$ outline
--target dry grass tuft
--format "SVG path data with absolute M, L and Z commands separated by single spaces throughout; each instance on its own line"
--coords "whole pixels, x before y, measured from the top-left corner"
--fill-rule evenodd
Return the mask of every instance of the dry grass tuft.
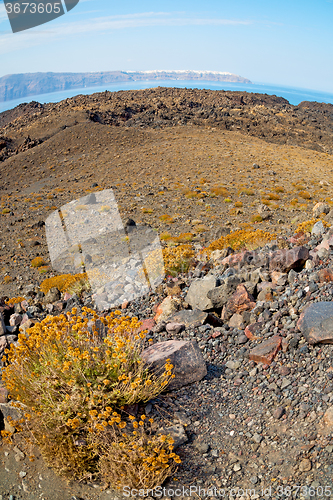
M 218 196 L 228 197 L 229 196 L 229 192 L 228 191 L 225 187 L 221 186 L 215 186 L 210 189 L 210 193 L 213 195 Z
M 276 200 L 274 201 L 280 200 L 280 196 L 278 194 L 274 193 L 269 193 L 267 196 L 269 200 Z
M 38 268 L 39 268 L 46 265 L 45 259 L 39 256 L 35 258 L 31 261 L 31 267 Z
M 306 200 L 310 200 L 311 198 L 311 196 L 309 192 L 307 191 L 300 191 L 298 194 L 300 197 Z

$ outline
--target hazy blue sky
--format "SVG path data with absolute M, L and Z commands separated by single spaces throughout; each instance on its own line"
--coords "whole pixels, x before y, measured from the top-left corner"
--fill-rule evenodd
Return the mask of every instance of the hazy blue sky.
M 116 2 L 111 0 L 82 0 L 71 12 L 45 25 L 12 35 L 2 0 L 0 0 L 0 76 L 12 73 L 46 71 L 63 72 L 123 70 L 184 69 L 226 71 L 238 74 L 256 82 L 300 87 L 333 92 L 333 0 L 213 0 L 200 1 L 176 0 L 124 0 Z

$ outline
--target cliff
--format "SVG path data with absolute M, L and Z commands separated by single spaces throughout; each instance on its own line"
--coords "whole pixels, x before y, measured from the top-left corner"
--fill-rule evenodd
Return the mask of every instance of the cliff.
M 0 79 L 0 102 L 3 102 L 28 96 L 48 93 L 78 88 L 91 87 L 112 84 L 120 82 L 175 80 L 209 81 L 224 82 L 234 82 L 251 84 L 250 80 L 234 74 L 223 72 L 193 71 L 156 71 L 139 72 L 129 71 L 120 71 L 89 73 L 33 73 L 6 75 Z

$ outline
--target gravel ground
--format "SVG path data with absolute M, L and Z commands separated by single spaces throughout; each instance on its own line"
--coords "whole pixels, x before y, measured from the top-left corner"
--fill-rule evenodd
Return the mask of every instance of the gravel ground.
M 172 336 L 173 339 L 196 340 L 207 363 L 208 375 L 201 381 L 163 395 L 138 409 L 155 418 L 156 426 L 184 424 L 188 441 L 177 449 L 182 463 L 174 478 L 169 479 L 165 485 L 172 497 L 172 489 L 185 487 L 183 497 L 191 496 L 186 488 L 208 488 L 222 489 L 227 497 L 241 496 L 252 499 L 265 497 L 262 490 L 267 490 L 266 498 L 286 498 L 291 486 L 294 498 L 333 498 L 333 434 L 322 433 L 320 424 L 324 414 L 333 404 L 332 344 L 309 345 L 296 326 L 300 313 L 310 303 L 332 300 L 333 282 L 319 282 L 318 271 L 332 266 L 333 250 L 315 267 L 297 272 L 289 271 L 287 285 L 275 287 L 271 301 L 257 301 L 251 316 L 263 321 L 259 339 L 249 340 L 241 330 L 223 325 L 217 328 L 207 323 L 197 327 L 189 327 Z M 21 471 L 27 470 L 27 474 L 20 482 L 33 490 L 32 483 L 38 489 L 36 479 L 22 463 L 13 461 L 13 452 L 2 446 L 0 452 L 5 467 L 0 473 L 4 485 L 3 498 L 9 498 L 10 485 Z M 125 310 L 126 314 L 145 319 L 154 317 L 157 306 L 166 295 L 166 283 L 158 291 L 131 302 Z M 270 365 L 255 362 L 249 359 L 249 353 L 257 344 L 277 333 L 286 341 Z M 186 284 L 179 296 L 185 300 L 190 285 L 195 279 L 204 277 L 207 272 L 198 267 L 193 272 L 173 278 L 169 277 L 164 282 L 180 280 Z M 79 486 L 79 498 L 111 498 L 114 494 L 105 492 L 96 494 L 93 487 Z M 146 337 L 158 341 L 169 340 L 171 335 L 157 327 L 150 329 Z M 208 271 L 221 279 L 228 270 L 221 264 Z M 311 239 L 306 246 L 312 250 L 323 238 L 319 236 Z M 20 491 L 21 498 L 42 498 L 35 493 Z M 271 243 L 261 251 L 266 254 L 274 248 Z M 69 490 L 64 489 L 62 498 L 70 498 Z M 42 460 L 38 459 L 39 466 L 43 471 L 37 474 L 44 475 Z M 52 471 L 46 469 L 54 481 L 62 482 L 54 477 Z M 91 296 L 85 296 L 85 304 L 90 304 Z M 50 493 L 43 498 L 58 499 Z M 45 316 L 46 312 L 40 312 L 39 318 Z M 205 496 L 197 490 L 195 494 Z M 274 316 L 279 311 L 281 317 Z M 31 468 L 36 471 L 36 463 Z

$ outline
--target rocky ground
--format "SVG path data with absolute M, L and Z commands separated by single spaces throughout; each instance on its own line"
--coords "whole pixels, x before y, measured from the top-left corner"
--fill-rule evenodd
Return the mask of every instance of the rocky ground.
M 224 257 L 227 252 L 223 251 L 214 254 L 215 261 L 204 267 L 200 264 L 190 274 L 167 279 L 157 292 L 126 305 L 126 314 L 135 315 L 144 320 L 143 327 L 150 329 L 147 336 L 156 342 L 174 339 L 198 342 L 209 372 L 203 379 L 153 400 L 138 410 L 154 417 L 157 426 L 182 424 L 183 443 L 178 450 L 183 462 L 176 476 L 165 485 L 171 489 L 178 485 L 229 489 L 233 488 L 252 489 L 251 498 L 261 498 L 260 489 L 272 488 L 272 498 L 276 498 L 288 486 L 301 487 L 301 497 L 321 496 L 321 486 L 328 496 L 332 483 L 333 418 L 333 369 L 331 365 L 333 336 L 332 319 L 333 272 L 332 268 L 333 238 L 330 230 L 326 236 L 314 236 L 301 246 L 293 239 L 289 249 L 279 250 L 274 242 L 253 253 L 239 253 Z M 46 474 L 60 484 L 47 469 L 40 473 L 41 461 L 31 464 L 17 451 L 2 446 L 4 493 L 14 493 L 23 498 L 37 498 L 38 487 L 43 493 L 43 498 L 59 498 L 45 491 L 41 478 Z M 14 322 L 26 310 L 33 321 L 47 315 L 46 306 L 51 296 L 43 298 L 30 288 L 27 297 L 30 305 L 2 306 L 5 323 Z M 71 490 L 63 485 L 59 491 L 69 499 L 70 491 L 80 492 L 83 498 L 95 498 L 92 487 L 72 485 Z M 55 310 L 71 308 L 76 298 L 54 303 Z M 0 338 L 12 342 L 17 328 L 8 328 Z M 86 293 L 85 304 L 92 298 Z M 113 495 L 106 491 L 97 495 Z M 192 368 L 195 377 L 198 366 Z
M 227 130 L 219 121 L 187 125 L 146 127 L 149 108 L 125 117 L 122 125 L 118 114 L 107 109 L 106 95 L 76 98 L 23 113 L 1 116 L 6 148 L 1 176 L 2 186 L 0 297 L 24 296 L 28 302 L 11 308 L 2 302 L 1 309 L 4 319 L 0 333 L 0 349 L 17 338 L 17 330 L 25 314 L 32 320 L 42 319 L 50 310 L 55 314 L 73 305 L 76 297 L 58 297 L 53 307 L 46 305 L 54 300 L 38 293 L 38 284 L 53 272 L 42 275 L 30 265 L 35 256 L 49 257 L 42 222 L 56 208 L 89 192 L 113 187 L 123 220 L 128 217 L 148 223 L 162 234 L 192 233 L 192 239 L 198 251 L 222 233 L 237 228 L 258 228 L 280 233 L 282 237 L 257 252 L 233 255 L 226 251 L 215 253 L 209 263 L 176 278 L 168 277 L 156 292 L 128 304 L 125 311 L 142 319 L 154 342 L 176 339 L 197 342 L 207 366 L 207 375 L 201 380 L 163 395 L 139 410 L 153 416 L 158 425 L 183 424 L 183 442 L 177 450 L 183 462 L 175 476 L 165 486 L 173 490 L 177 486 L 225 489 L 224 495 L 233 498 L 238 494 L 230 488 L 240 488 L 238 496 L 252 499 L 268 497 L 287 498 L 291 486 L 295 498 L 333 497 L 332 473 L 333 433 L 332 419 L 333 391 L 332 342 L 333 246 L 332 233 L 317 225 L 312 236 L 292 237 L 298 224 L 313 217 L 313 204 L 326 201 L 320 211 L 329 212 L 331 204 L 331 160 L 328 140 L 314 149 L 305 129 L 296 136 L 294 127 L 272 138 L 277 144 L 237 131 Z M 98 485 L 67 485 L 47 468 L 37 454 L 34 463 L 21 454 L 18 434 L 16 451 L 1 445 L 0 493 L 4 498 L 95 499 L 114 498 L 112 491 L 101 492 Z M 316 105 L 295 107 L 267 96 L 260 102 L 243 94 L 244 109 L 250 114 L 267 118 L 270 113 L 305 113 L 309 119 L 315 112 L 330 125 L 328 114 Z M 157 90 L 126 94 L 161 99 L 164 94 L 182 99 L 174 108 L 188 106 L 184 91 Z M 20 146 L 17 142 L 26 134 L 39 144 Z M 199 91 L 194 95 L 201 98 L 200 110 L 212 92 Z M 92 120 L 85 107 L 93 102 L 98 117 Z M 124 92 L 109 100 L 122 102 Z M 91 303 L 91 295 L 85 294 L 84 303 Z M 264 216 L 260 223 L 253 219 L 260 213 Z M 22 148 L 13 156 L 14 146 Z M 171 216 L 166 221 L 159 218 L 164 215 Z M 237 109 L 234 95 L 231 106 Z

